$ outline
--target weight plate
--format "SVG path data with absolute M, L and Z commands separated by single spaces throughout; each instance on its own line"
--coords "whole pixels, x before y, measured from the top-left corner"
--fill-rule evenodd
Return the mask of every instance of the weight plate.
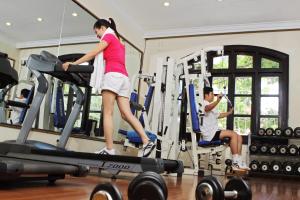
M 163 178 L 158 174 L 154 172 L 148 171 L 138 175 L 138 176 L 133 179 L 129 185 L 128 190 L 128 196 L 129 200 L 135 200 L 142 199 L 149 200 L 155 197 L 158 200 L 163 199 L 161 200 L 167 199 L 168 193 L 167 187 L 165 182 Z M 143 183 L 147 182 L 147 184 Z
M 294 136 L 298 138 L 300 138 L 300 127 L 296 127 L 294 130 Z
M 282 130 L 280 128 L 276 128 L 275 131 L 275 135 L 277 136 L 281 136 L 282 134 Z
M 250 167 L 252 171 L 257 172 L 259 169 L 259 162 L 255 160 L 254 160 L 250 163 Z
M 271 148 L 270 146 L 269 152 L 274 155 L 275 154 L 277 153 L 277 147 L 276 146 L 272 146 Z
M 90 199 L 91 200 L 122 200 L 122 196 L 120 192 L 116 186 L 110 183 L 103 183 L 105 184 L 100 184 L 95 187 L 91 194 Z
M 274 132 L 274 129 L 270 128 L 267 128 L 265 132 L 266 132 L 266 135 L 270 136 L 274 134 L 275 130 Z
M 221 183 L 215 177 L 211 176 L 208 176 L 204 178 L 198 183 L 195 194 L 196 198 L 196 200 L 217 200 L 224 199 L 224 194 Z
M 293 134 L 293 129 L 290 127 L 286 128 L 284 131 L 284 135 L 288 137 L 291 137 Z
M 292 145 L 289 146 L 288 149 L 290 155 L 297 155 L 298 151 L 298 147 L 297 146 L 292 144 Z
M 265 129 L 261 128 L 258 130 L 258 135 L 261 136 L 265 135 Z

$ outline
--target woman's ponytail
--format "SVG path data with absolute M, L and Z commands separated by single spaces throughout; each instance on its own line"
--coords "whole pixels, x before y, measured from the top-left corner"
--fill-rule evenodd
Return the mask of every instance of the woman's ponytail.
M 117 37 L 120 39 L 120 36 L 116 28 L 116 25 L 113 19 L 111 18 L 109 18 L 110 24 L 110 28 L 112 28 L 115 32 Z

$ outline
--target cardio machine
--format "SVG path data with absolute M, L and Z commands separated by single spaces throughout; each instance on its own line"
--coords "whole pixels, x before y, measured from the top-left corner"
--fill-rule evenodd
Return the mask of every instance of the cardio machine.
M 0 123 L 6 123 L 6 119 L 5 112 L 6 107 L 5 96 L 10 89 L 15 85 L 18 83 L 18 75 L 16 71 L 12 68 L 8 59 L 8 55 L 0 52 L 0 97 Z
M 56 164 L 70 166 L 75 166 L 79 167 L 86 166 L 100 170 L 106 170 L 113 174 L 117 174 L 122 171 L 129 172 L 140 173 L 146 171 L 153 171 L 159 173 L 167 172 L 172 173 L 177 173 L 180 177 L 183 172 L 183 163 L 180 161 L 126 156 L 114 155 L 99 155 L 91 153 L 85 153 L 65 150 L 64 148 L 70 135 L 73 126 L 84 100 L 83 94 L 79 87 L 80 86 L 85 86 L 89 81 L 85 75 L 93 72 L 93 66 L 71 65 L 67 72 L 63 70 L 61 61 L 55 56 L 45 51 L 44 51 L 39 55 L 32 54 L 27 61 L 27 66 L 37 78 L 38 82 L 37 92 L 29 109 L 18 137 L 15 143 L 11 142 L 4 142 L 0 143 L 0 160 L 4 159 L 7 160 L 13 159 L 36 162 L 46 162 L 52 164 Z M 27 141 L 28 136 L 32 125 L 37 115 L 39 108 L 48 88 L 47 82 L 43 74 L 48 74 L 63 81 L 66 81 L 72 83 L 72 87 L 76 94 L 77 98 L 72 111 L 57 146 L 34 141 Z M 6 171 L 12 170 L 7 165 Z M 5 174 L 5 170 L 2 170 L 1 174 Z M 19 172 L 20 176 L 23 174 Z
M 51 183 L 55 182 L 58 179 L 64 178 L 65 174 L 68 174 L 76 176 L 85 176 L 89 170 L 88 166 L 80 165 L 71 165 L 51 163 L 42 161 L 38 161 L 22 159 L 18 158 L 12 158 L 1 156 L 0 159 L 0 180 L 3 181 L 28 180 L 42 180 L 46 179 Z M 4 105 L 5 104 L 4 97 L 7 92 L 10 88 L 18 83 L 18 75 L 16 71 L 11 66 L 6 56 L 1 54 L 0 57 L 0 79 L 1 99 Z M 20 104 L 16 106 L 25 106 Z

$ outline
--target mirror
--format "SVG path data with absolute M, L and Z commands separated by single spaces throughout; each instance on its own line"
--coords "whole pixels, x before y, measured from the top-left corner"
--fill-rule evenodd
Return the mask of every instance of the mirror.
M 21 90 L 25 88 L 31 89 L 35 82 L 26 66 L 26 61 L 30 54 L 39 54 L 43 49 L 55 55 L 78 54 L 84 54 L 93 49 L 99 41 L 94 33 L 93 28 L 96 18 L 89 13 L 74 1 L 70 0 L 33 0 L 23 1 L 11 0 L 1 4 L 0 11 L 5 18 L 0 18 L 0 52 L 7 53 L 15 62 L 15 68 L 19 74 L 19 84 L 11 89 L 6 99 L 14 99 L 20 96 Z M 60 128 L 55 128 L 53 120 L 54 111 L 51 105 L 55 100 L 52 95 L 55 87 L 62 86 L 65 113 L 67 117 L 72 107 L 74 99 L 73 91 L 68 84 L 56 84 L 56 81 L 51 77 L 47 77 L 52 87 L 46 96 L 39 114 L 39 118 L 36 122 L 35 127 L 41 129 L 56 131 L 60 131 Z M 104 134 L 101 130 L 101 95 L 96 94 L 94 90 L 89 88 L 82 88 L 88 100 L 82 109 L 75 126 L 74 132 L 83 132 L 91 125 L 86 123 L 89 119 L 93 120 L 97 123 L 94 131 L 92 131 L 92 136 L 98 136 Z M 142 52 L 133 46 L 122 37 L 122 41 L 126 49 L 126 66 L 130 77 L 139 72 Z M 119 127 L 122 121 L 119 113 L 117 109 L 114 116 L 114 132 L 118 132 Z M 11 112 L 6 112 L 7 119 Z M 91 132 L 85 133 L 89 136 Z M 116 23 L 118 29 L 118 23 L 116 19 Z

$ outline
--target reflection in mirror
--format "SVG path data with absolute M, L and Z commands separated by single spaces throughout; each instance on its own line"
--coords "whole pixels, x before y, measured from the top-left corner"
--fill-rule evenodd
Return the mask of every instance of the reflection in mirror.
M 35 81 L 26 67 L 25 68 L 27 57 L 21 57 L 22 52 L 21 48 L 25 48 L 31 46 L 38 46 L 36 41 L 44 41 L 45 44 L 51 40 L 53 46 L 58 46 L 57 38 L 59 38 L 59 25 L 61 21 L 62 13 L 61 0 L 55 0 L 51 1 L 45 0 L 33 0 L 23 1 L 11 0 L 9 1 L 2 1 L 0 9 L 1 15 L 0 24 L 1 24 L 0 37 L 0 52 L 6 53 L 11 60 L 15 60 L 15 62 L 11 63 L 19 74 L 19 82 L 15 87 L 11 88 L 5 97 L 6 100 L 11 100 L 23 102 L 30 102 L 25 91 L 30 91 L 34 89 Z M 25 109 L 11 105 L 6 111 L 7 123 L 22 124 L 24 116 L 22 113 Z
M 31 90 L 37 82 L 26 66 L 26 61 L 31 54 L 39 54 L 43 49 L 55 55 L 64 56 L 72 54 L 82 55 L 94 49 L 99 40 L 94 34 L 93 27 L 96 19 L 85 10 L 73 1 L 69 0 L 31 0 L 25 1 L 23 6 L 23 1 L 11 0 L 0 6 L 0 10 L 6 18 L 0 19 L 0 23 L 3 24 L 10 22 L 12 26 L 4 26 L 0 30 L 0 51 L 8 54 L 10 58 L 15 59 L 15 68 L 19 74 L 19 83 L 16 87 L 12 88 L 6 99 L 14 99 L 20 96 L 21 90 L 25 88 Z M 33 127 L 55 131 L 61 131 L 61 126 L 56 127 L 55 122 L 56 109 L 55 103 L 61 101 L 66 119 L 68 117 L 73 107 L 75 99 L 74 92 L 69 84 L 60 82 L 49 76 L 48 78 L 50 88 L 41 107 L 38 119 Z M 82 88 L 85 96 L 85 102 L 76 121 L 73 131 L 78 134 L 82 134 L 99 136 L 103 135 L 101 121 L 101 112 L 102 100 L 101 95 L 97 94 L 92 88 Z M 122 38 L 122 41 L 126 49 L 126 67 L 130 78 L 140 70 L 140 64 L 142 53 Z M 119 112 L 116 107 L 114 118 L 114 132 L 117 132 L 122 122 Z M 6 117 L 10 118 L 11 112 L 6 111 Z M 118 136 L 115 133 L 115 140 Z M 21 6 L 15 8 L 17 4 Z M 66 61 L 75 61 L 71 59 Z M 117 29 L 118 23 L 116 19 Z M 23 11 L 26 10 L 26 15 Z M 59 93 L 60 98 L 57 97 Z

